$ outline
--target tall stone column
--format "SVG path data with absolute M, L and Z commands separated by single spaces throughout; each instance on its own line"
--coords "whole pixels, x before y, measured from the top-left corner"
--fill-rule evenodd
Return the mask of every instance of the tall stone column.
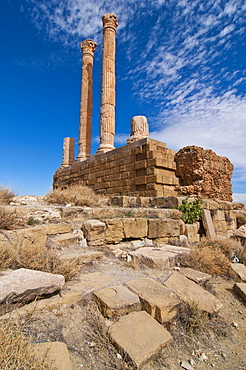
M 114 149 L 115 121 L 115 41 L 116 29 L 118 25 L 118 21 L 116 15 L 112 13 L 104 14 L 102 18 L 103 24 L 103 45 L 102 68 L 102 76 L 101 97 L 100 120 L 100 145 L 97 152 L 106 152 Z
M 92 120 L 92 76 L 93 64 L 94 52 L 97 48 L 97 44 L 91 39 L 88 39 L 83 41 L 80 45 L 82 52 L 82 71 L 81 92 L 80 113 L 79 136 L 79 152 L 76 161 L 82 161 L 90 157 L 91 153 Z
M 75 141 L 74 138 L 69 137 L 65 137 L 63 143 L 63 153 L 62 164 L 60 168 L 64 168 L 72 164 L 74 160 L 74 145 Z

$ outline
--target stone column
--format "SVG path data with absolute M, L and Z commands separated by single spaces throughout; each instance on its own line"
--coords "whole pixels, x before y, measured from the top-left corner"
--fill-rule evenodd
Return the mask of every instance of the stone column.
M 128 144 L 142 139 L 148 137 L 149 137 L 149 127 L 147 119 L 145 116 L 133 116 L 131 120 L 131 133 L 130 137 L 127 141 Z
M 103 41 L 102 72 L 101 100 L 100 117 L 100 145 L 97 152 L 106 152 L 114 149 L 115 121 L 115 41 L 116 29 L 118 25 L 118 21 L 116 15 L 112 13 L 104 14 L 102 18 L 103 24 L 103 32 L 104 36 Z
M 70 137 L 65 137 L 63 143 L 63 155 L 62 164 L 60 168 L 64 168 L 72 164 L 74 160 L 74 147 L 75 139 Z
M 98 46 L 92 39 L 88 39 L 83 41 L 80 45 L 82 52 L 82 71 L 81 92 L 80 113 L 79 136 L 79 152 L 76 161 L 82 161 L 90 157 L 91 153 L 91 147 L 92 125 L 92 75 L 94 52 Z

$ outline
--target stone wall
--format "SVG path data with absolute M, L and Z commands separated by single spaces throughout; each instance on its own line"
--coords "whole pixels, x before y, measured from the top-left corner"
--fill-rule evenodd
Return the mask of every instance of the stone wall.
M 232 190 L 231 181 L 233 166 L 228 158 L 219 156 L 211 150 L 204 150 L 203 148 L 195 146 L 187 146 L 176 153 L 175 160 L 177 168 L 176 171 L 176 175 L 179 179 L 179 185 L 178 189 L 179 195 L 194 195 L 212 199 L 219 199 L 228 201 L 232 201 Z
M 175 188 L 178 184 L 178 180 L 175 175 L 176 165 L 174 161 L 175 151 L 168 149 L 164 143 L 148 138 L 143 139 L 105 153 L 99 153 L 88 159 L 81 162 L 76 160 L 72 165 L 65 168 L 61 168 L 57 170 L 54 176 L 53 189 L 60 189 L 65 188 L 70 185 L 80 184 L 92 187 L 95 191 L 109 195 L 127 195 L 149 197 L 164 197 L 177 195 Z

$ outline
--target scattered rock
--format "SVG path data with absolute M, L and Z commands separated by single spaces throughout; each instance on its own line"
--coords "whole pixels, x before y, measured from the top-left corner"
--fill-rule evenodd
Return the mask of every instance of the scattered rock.
M 141 305 L 138 296 L 122 285 L 117 286 L 112 286 L 99 290 L 98 290 L 93 293 L 99 308 L 102 313 L 104 317 L 117 317 L 122 316 L 130 312 L 135 311 L 141 311 Z
M 172 337 L 170 333 L 152 317 L 144 311 L 139 312 L 132 312 L 128 315 L 121 318 L 109 328 L 109 335 L 111 339 L 119 349 L 119 351 L 127 354 L 138 369 L 148 360 L 157 353 L 165 346 L 172 341 Z
M 194 282 L 188 279 L 184 276 L 178 272 L 174 272 L 164 283 L 164 285 L 174 290 L 185 303 L 189 305 L 196 305 L 199 310 L 205 311 L 211 314 L 218 312 L 222 307 L 221 303 L 211 294 L 198 285 Z
M 238 263 L 233 263 L 232 262 L 231 267 L 233 270 L 240 278 L 243 282 L 246 282 L 246 266 L 244 264 Z
M 180 301 L 175 294 L 165 287 L 156 281 L 150 278 L 139 278 L 126 282 L 125 285 L 131 290 L 139 296 L 142 304 L 143 309 L 161 323 L 167 322 L 173 319 L 177 315 L 177 311 Z
M 233 290 L 241 296 L 244 300 L 245 302 L 246 300 L 246 283 L 235 283 L 233 287 Z
M 22 301 L 30 301 L 34 299 L 38 296 L 41 296 L 47 294 L 51 294 L 59 290 L 64 286 L 65 280 L 62 275 L 57 275 L 49 273 L 21 268 L 17 270 L 4 272 L 0 277 L 0 303 L 12 303 Z
M 184 361 L 182 361 L 180 365 L 181 367 L 187 370 L 194 370 L 194 369 L 188 362 Z

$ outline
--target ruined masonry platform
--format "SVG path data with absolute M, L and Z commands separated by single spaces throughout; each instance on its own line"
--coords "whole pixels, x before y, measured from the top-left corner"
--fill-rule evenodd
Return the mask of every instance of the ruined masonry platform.
M 54 176 L 53 189 L 63 189 L 70 185 L 80 184 L 92 187 L 95 191 L 110 195 L 125 195 L 149 197 L 165 197 L 178 195 L 175 188 L 179 183 L 178 179 L 175 175 L 176 165 L 174 159 L 176 152 L 167 148 L 166 144 L 149 138 L 143 139 L 105 153 L 99 153 L 84 161 L 75 161 L 70 166 L 58 169 Z

